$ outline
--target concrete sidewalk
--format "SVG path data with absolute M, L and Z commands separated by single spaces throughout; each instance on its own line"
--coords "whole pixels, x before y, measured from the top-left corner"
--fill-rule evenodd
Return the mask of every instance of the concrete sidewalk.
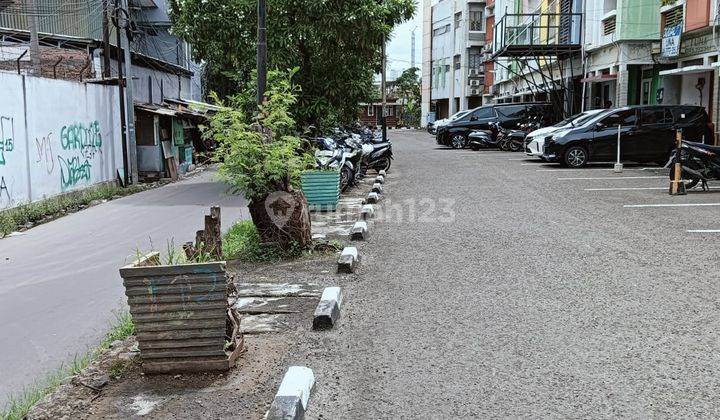
M 244 197 L 227 195 L 225 185 L 213 181 L 215 172 L 205 172 L 193 178 L 102 204 L 31 229 L 23 235 L 0 240 L 0 332 L 3 344 L 0 354 L 0 406 L 6 402 L 9 395 L 50 373 L 98 343 L 114 317 L 112 311 L 125 307 L 124 291 L 118 268 L 132 260 L 136 249 L 148 250 L 152 247 L 161 251 L 167 249 L 167 241 L 173 239 L 176 246 L 193 239 L 211 205 L 222 205 L 222 222 L 225 230 L 240 217 L 249 218 Z

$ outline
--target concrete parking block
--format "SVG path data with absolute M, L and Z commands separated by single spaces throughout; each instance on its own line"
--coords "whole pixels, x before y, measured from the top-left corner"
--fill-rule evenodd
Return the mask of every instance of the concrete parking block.
M 363 220 L 367 220 L 373 217 L 375 212 L 374 207 L 372 204 L 367 204 L 362 207 L 361 212 L 361 216 Z
M 378 174 L 381 176 L 385 177 L 386 175 L 386 171 L 384 170 L 380 170 Z
M 374 204 L 378 202 L 379 200 L 379 196 L 376 192 L 373 192 L 369 193 L 367 198 L 366 201 L 367 204 Z
M 351 232 L 351 240 L 363 240 L 367 239 L 369 235 L 367 222 L 363 221 L 357 221 L 353 226 Z
M 346 273 L 348 274 L 353 273 L 359 261 L 359 254 L 356 247 L 345 247 L 342 252 L 338 261 L 338 273 Z
M 379 183 L 374 183 L 372 188 L 372 192 L 374 192 L 380 194 L 383 192 L 383 185 Z
M 299 420 L 303 419 L 309 403 L 309 397 L 315 382 L 313 371 L 307 367 L 301 366 L 291 366 L 284 376 L 276 395 L 266 416 L 267 420 Z
M 340 287 L 327 287 L 324 291 L 316 309 L 314 314 L 313 325 L 314 330 L 332 329 L 339 319 L 342 302 L 342 292 Z
M 384 184 L 384 177 L 380 175 L 379 175 L 375 178 L 375 182 L 377 183 Z

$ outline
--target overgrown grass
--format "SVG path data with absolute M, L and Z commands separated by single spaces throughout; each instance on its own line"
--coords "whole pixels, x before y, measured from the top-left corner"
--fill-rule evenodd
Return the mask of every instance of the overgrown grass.
M 289 249 L 284 249 L 275 245 L 263 245 L 259 234 L 252 221 L 246 220 L 237 223 L 224 235 L 222 240 L 223 252 L 225 259 L 237 259 L 246 262 L 267 262 L 297 258 L 303 255 L 303 250 L 298 246 L 294 246 Z
M 134 326 L 131 315 L 126 312 L 118 314 L 110 330 L 97 348 L 80 356 L 76 356 L 70 364 L 62 367 L 56 372 L 15 396 L 12 397 L 0 415 L 3 420 L 20 420 L 24 418 L 32 407 L 44 397 L 57 389 L 66 379 L 79 373 L 100 356 L 102 352 L 109 348 L 112 342 L 125 339 L 134 333 Z
M 29 222 L 36 224 L 42 221 L 47 217 L 66 212 L 77 210 L 79 206 L 86 205 L 95 200 L 109 199 L 115 196 L 124 196 L 136 193 L 148 189 L 149 185 L 133 185 L 126 188 L 105 184 L 83 190 L 69 193 L 36 202 L 25 204 L 0 212 L 0 238 L 24 226 Z

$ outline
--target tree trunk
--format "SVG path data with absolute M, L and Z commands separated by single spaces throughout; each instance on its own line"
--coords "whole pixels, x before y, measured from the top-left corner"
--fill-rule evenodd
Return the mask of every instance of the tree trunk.
M 312 242 L 311 226 L 307 201 L 302 191 L 277 191 L 259 200 L 253 201 L 248 205 L 252 220 L 260 235 L 262 243 L 273 243 L 286 248 L 294 243 L 302 248 L 307 248 Z

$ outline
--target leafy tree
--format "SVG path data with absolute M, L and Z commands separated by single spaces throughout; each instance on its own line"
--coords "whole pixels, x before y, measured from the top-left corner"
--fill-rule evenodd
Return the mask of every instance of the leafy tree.
M 290 111 L 296 104 L 299 91 L 290 81 L 296 70 L 288 72 L 271 71 L 268 76 L 267 99 L 256 116 L 252 117 L 244 110 L 249 99 L 243 94 L 233 95 L 222 109 L 210 118 L 210 125 L 203 130 L 203 135 L 213 139 L 219 144 L 215 158 L 220 165 L 219 173 L 222 179 L 237 191 L 241 192 L 250 202 L 248 206 L 253 221 L 263 242 L 289 247 L 297 245 L 304 248 L 311 242 L 310 224 L 306 200 L 299 188 L 301 171 L 313 167 L 314 161 L 312 155 L 302 151 L 301 140 L 293 133 L 296 125 Z M 277 218 L 278 213 L 269 200 L 281 200 L 283 217 Z
M 324 125 L 349 122 L 356 118 L 357 104 L 368 100 L 373 74 L 380 70 L 380 49 L 383 38 L 389 36 L 394 26 L 412 17 L 415 10 L 415 0 L 267 0 L 268 63 L 270 68 L 286 69 L 300 67 L 293 80 L 302 88 L 295 117 L 300 124 L 314 123 Z M 171 15 L 173 22 L 173 32 L 192 43 L 196 57 L 209 62 L 237 81 L 239 86 L 250 80 L 256 57 L 256 16 L 257 0 L 171 0 Z
M 419 68 L 413 67 L 404 71 L 395 81 L 396 88 L 400 98 L 404 100 L 405 106 L 401 122 L 406 125 L 411 125 L 415 126 L 419 125 L 420 117 L 421 89 L 421 80 L 418 74 Z

